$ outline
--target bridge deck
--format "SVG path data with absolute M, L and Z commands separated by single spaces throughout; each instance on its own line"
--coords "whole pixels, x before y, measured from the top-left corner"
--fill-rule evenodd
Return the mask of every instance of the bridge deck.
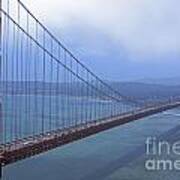
M 44 134 L 33 137 L 31 137 L 14 142 L 10 144 L 6 144 L 2 146 L 3 151 L 0 154 L 1 165 L 6 165 L 15 162 L 41 153 L 52 149 L 72 142 L 89 136 L 100 132 L 120 125 L 136 120 L 152 115 L 158 113 L 180 106 L 180 102 L 176 102 L 172 103 L 173 102 L 169 103 L 168 103 L 154 107 L 149 107 L 137 110 L 138 111 L 132 112 L 134 111 L 122 115 L 101 120 L 102 121 L 96 121 L 90 122 L 87 124 L 83 124 L 78 126 L 63 130 L 59 130 Z

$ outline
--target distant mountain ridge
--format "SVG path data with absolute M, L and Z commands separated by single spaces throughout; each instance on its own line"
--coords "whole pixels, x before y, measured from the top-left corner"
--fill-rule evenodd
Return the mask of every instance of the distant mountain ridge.
M 87 91 L 85 86 L 81 83 L 75 82 L 70 84 L 66 83 L 62 83 L 58 84 L 54 83 L 50 83 L 34 82 L 4 82 L 0 84 L 0 89 L 1 93 L 6 94 L 39 94 L 50 95 L 67 94 L 74 96 L 87 96 Z M 123 95 L 129 97 L 133 97 L 139 99 L 161 99 L 166 98 L 166 99 L 172 96 L 179 96 L 180 98 L 180 85 L 170 85 L 154 84 L 150 83 L 130 82 L 108 82 L 108 84 L 118 91 Z M 59 86 L 59 90 L 57 92 L 57 86 Z
M 136 82 L 150 84 L 166 85 L 176 86 L 180 85 L 180 77 L 168 77 L 166 78 L 145 78 L 134 81 Z
M 180 85 L 169 85 L 155 84 L 149 83 L 131 82 L 113 82 L 109 84 L 118 91 L 120 91 L 123 95 L 132 97 L 136 97 L 137 99 L 152 98 L 158 99 L 158 98 L 162 99 L 163 98 L 167 98 L 171 96 L 180 96 Z

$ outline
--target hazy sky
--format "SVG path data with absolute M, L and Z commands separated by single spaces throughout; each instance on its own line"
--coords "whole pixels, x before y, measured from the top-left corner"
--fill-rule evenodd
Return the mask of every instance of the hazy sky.
M 24 0 L 23 2 L 52 30 L 65 44 L 68 47 L 87 65 L 105 79 L 119 80 L 130 79 L 140 79 L 146 77 L 157 77 L 180 76 L 180 1 L 178 0 L 92 0 L 35 0 L 37 1 Z

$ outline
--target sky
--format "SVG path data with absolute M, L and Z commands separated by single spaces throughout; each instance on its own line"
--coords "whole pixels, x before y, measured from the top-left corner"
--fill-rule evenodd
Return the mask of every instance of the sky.
M 180 5 L 180 0 L 159 0 L 155 1 L 151 0 L 78 0 L 35 0 L 22 0 L 34 14 L 74 53 L 82 62 L 88 66 L 100 76 L 104 79 L 117 81 L 130 80 L 149 78 L 171 77 L 180 76 L 180 70 L 179 72 L 180 62 L 180 13 L 179 9 Z

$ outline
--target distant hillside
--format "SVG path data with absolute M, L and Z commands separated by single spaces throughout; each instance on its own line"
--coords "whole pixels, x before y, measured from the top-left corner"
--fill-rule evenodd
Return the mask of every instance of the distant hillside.
M 176 86 L 180 85 L 180 77 L 169 77 L 167 78 L 160 78 L 154 79 L 156 78 L 152 79 L 154 78 L 146 78 L 138 80 L 136 82 L 148 84 L 152 84 L 165 85 Z
M 109 84 L 113 85 L 111 86 L 113 87 L 119 91 L 124 95 L 127 96 L 131 96 L 139 98 L 152 98 L 150 97 L 159 98 L 166 98 L 170 96 L 180 96 L 180 85 L 176 86 L 165 85 L 151 84 L 131 82 L 114 82 Z
M 77 83 L 77 82 L 72 84 L 64 83 L 57 84 L 53 83 L 48 83 L 42 84 L 42 82 L 36 82 L 38 83 L 32 82 L 20 82 L 22 83 L 16 82 L 9 82 L 5 83 L 5 82 L 0 84 L 0 89 L 1 93 L 14 94 L 26 94 L 24 93 L 33 94 L 45 94 L 49 95 L 49 94 L 53 95 L 62 94 L 67 94 L 67 93 L 73 96 L 87 96 L 87 88 L 83 85 L 81 83 Z M 166 98 L 172 96 L 180 96 L 180 85 L 175 86 L 154 84 L 147 83 L 127 82 L 108 82 L 111 86 L 125 96 L 134 97 L 138 99 L 150 99 L 154 98 L 155 99 L 159 99 Z M 57 92 L 57 86 L 59 86 L 59 90 Z M 3 91 L 2 87 L 6 87 Z

